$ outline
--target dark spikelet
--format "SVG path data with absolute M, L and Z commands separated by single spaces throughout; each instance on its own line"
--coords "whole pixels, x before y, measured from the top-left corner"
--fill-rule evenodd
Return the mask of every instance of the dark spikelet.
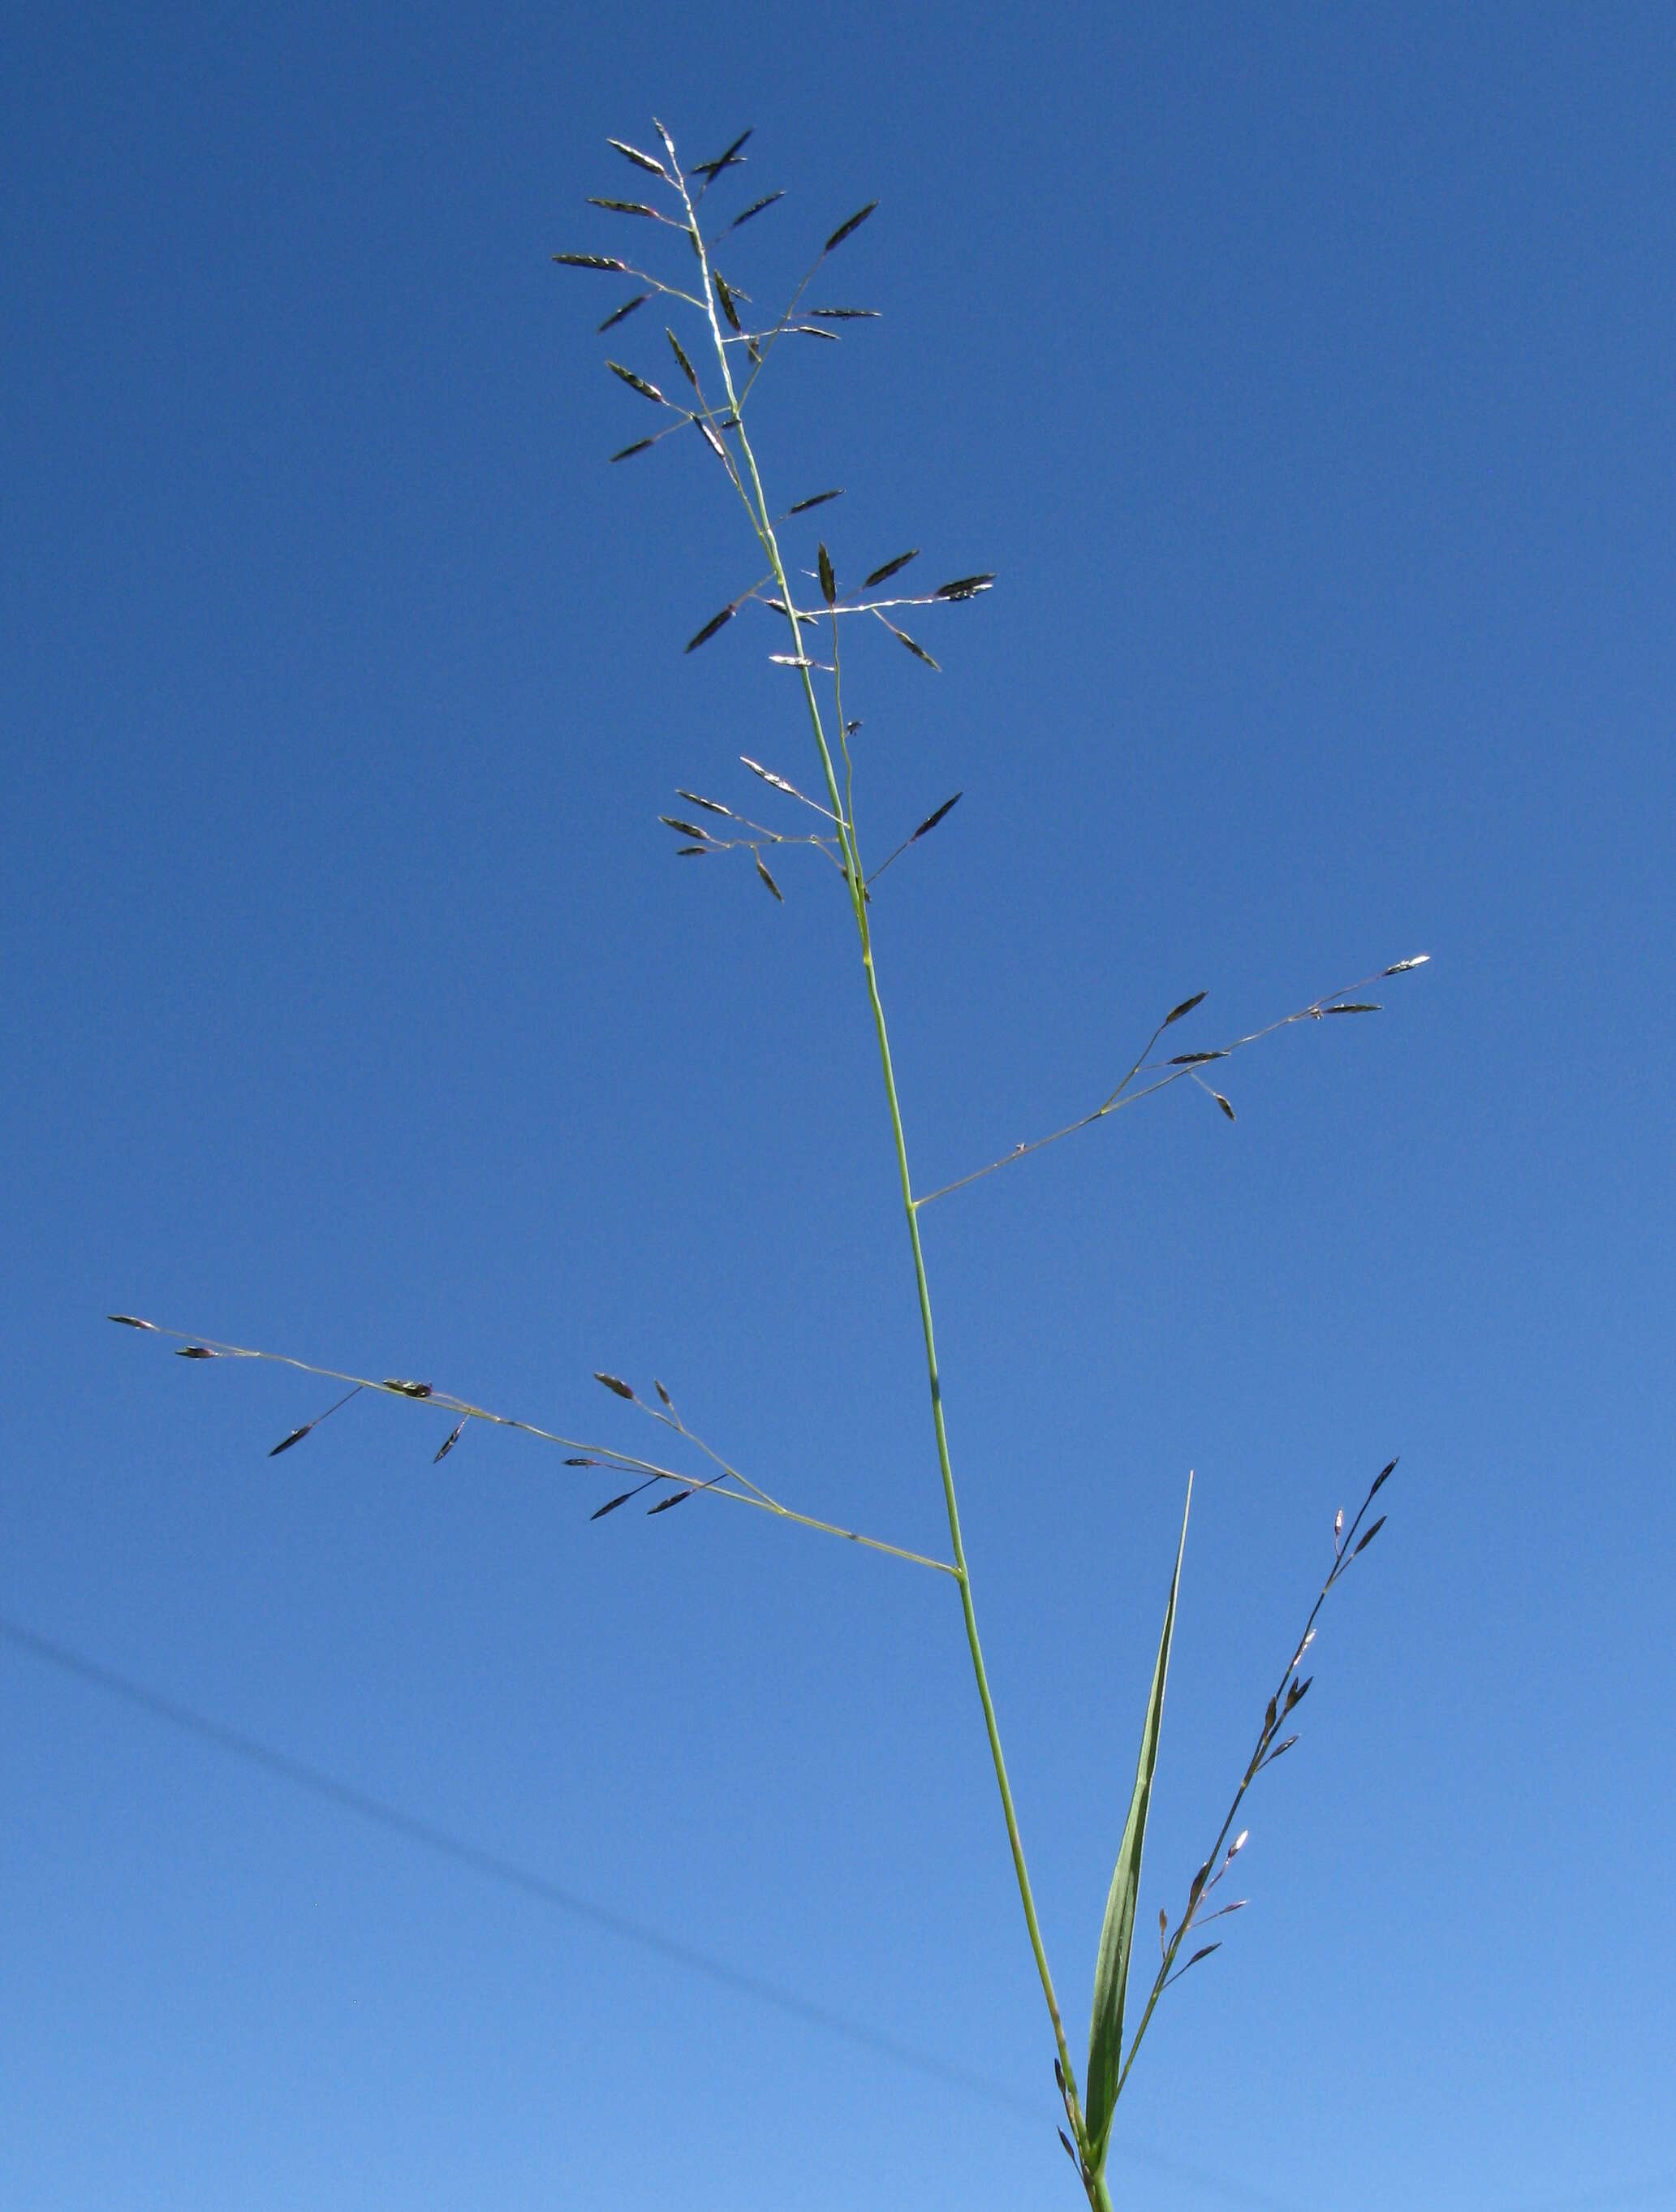
M 656 437 L 646 437 L 633 442 L 610 456 L 610 461 L 614 464 L 648 450 L 659 441 Z
M 610 313 L 597 327 L 597 333 L 603 333 L 624 319 L 654 295 L 649 291 L 635 295 Z
M 758 854 L 756 857 L 756 871 L 762 881 L 777 901 L 783 903 L 783 895 L 774 878 Z
M 1066 2081 L 1060 2061 L 1055 2057 L 1054 2065 L 1055 2081 L 1062 2096 L 1066 2094 Z
M 661 1381 L 654 1377 L 654 1388 L 659 1399 L 665 1407 L 672 1410 L 672 1400 L 670 1394 Z
M 218 1358 L 220 1354 L 210 1347 L 200 1345 L 191 1345 L 177 1348 L 176 1356 L 194 1360 L 206 1360 Z
M 835 574 L 828 550 L 823 542 L 818 545 L 817 560 L 820 584 L 824 599 L 829 607 L 835 604 L 837 594 Z
M 916 828 L 908 842 L 913 842 L 922 837 L 933 829 L 949 814 L 964 793 L 958 791 L 940 805 Z
M 940 665 L 932 655 L 907 633 L 896 625 L 887 622 L 886 626 L 912 654 L 932 670 L 940 672 Z
M 706 642 L 720 630 L 738 612 L 738 602 L 727 606 L 712 618 L 689 641 L 683 649 L 687 653 L 690 653 Z
M 1430 962 L 1430 955 L 1423 954 L 1404 959 L 1388 967 L 1381 972 L 1382 976 L 1392 976 L 1406 973 Z
M 562 252 L 552 255 L 554 262 L 562 265 L 609 272 L 628 273 L 627 264 L 617 258 L 588 253 Z
M 1168 1064 L 1174 1066 L 1187 1066 L 1201 1065 L 1229 1056 L 1225 1048 L 1175 1055 Z
M 434 1455 L 433 1464 L 439 1464 L 455 1447 L 466 1426 L 466 1420 L 463 1418 L 455 1426 Z
M 606 210 L 657 220 L 659 211 L 644 204 L 629 202 L 615 198 L 590 196 L 588 204 Z
M 627 1400 L 632 1400 L 635 1395 L 633 1389 L 628 1382 L 615 1376 L 604 1371 L 595 1370 L 593 1378 L 616 1395 Z
M 1230 1121 L 1233 1122 L 1236 1118 L 1235 1110 L 1228 1098 L 1222 1093 L 1213 1091 L 1211 1094 L 1216 1103 Z
M 880 319 L 880 311 L 851 307 L 815 307 L 806 311 L 812 320 Z
M 649 1516 L 671 1510 L 694 1494 L 690 1488 L 683 1487 L 676 1492 L 673 1495 L 660 1501 L 647 1511 Z
M 677 857 L 706 857 L 712 852 L 726 848 L 711 843 L 699 845 L 688 844 L 677 848 Z
M 890 559 L 870 573 L 864 580 L 863 589 L 870 589 L 897 573 L 917 557 L 920 549 L 914 548 Z
M 1207 997 L 1207 991 L 1199 991 L 1171 1009 L 1161 1027 L 1167 1027 L 1178 1021 L 1194 1010 Z
M 1352 1557 L 1366 1549 L 1385 1524 L 1387 1516 L 1381 1515 L 1359 1540 L 1354 1548 Z
M 938 587 L 933 596 L 938 599 L 950 601 L 960 601 L 971 599 L 992 588 L 996 580 L 993 571 L 954 580 Z
M 607 143 L 638 167 L 670 181 L 668 173 L 661 162 L 625 143 L 614 138 L 608 138 Z
M 608 360 L 605 365 L 615 374 L 641 395 L 660 405 L 666 405 L 670 404 L 659 389 L 621 363 Z
M 564 1463 L 567 1467 L 576 1468 L 591 1468 L 602 1464 L 598 1459 L 591 1455 L 567 1457 Z
M 155 1333 L 157 1325 L 142 1318 L 124 1314 L 110 1314 L 106 1317 L 111 1322 L 134 1328 Z
M 870 202 L 842 223 L 829 237 L 823 249 L 823 253 L 829 253 L 864 223 L 878 205 L 877 199 Z
M 1180 1972 L 1184 1974 L 1193 1966 L 1221 1948 L 1219 1942 L 1201 1948 L 1194 1953 Z
M 788 515 L 801 514 L 844 495 L 841 487 L 823 491 L 795 502 L 787 510 Z
M 637 1490 L 631 1489 L 611 1498 L 589 1516 L 591 1521 L 595 1521 L 606 1516 L 638 1494 Z
M 1287 1715 L 1290 1713 L 1307 1694 L 1313 1682 L 1313 1676 L 1300 1680 L 1295 1679 L 1288 1691 L 1284 1709 Z
M 1268 1765 L 1277 1759 L 1294 1747 L 1298 1740 L 1298 1736 L 1295 1734 L 1283 1741 L 1273 1748 L 1264 1763 Z
M 1400 1462 L 1394 1457 L 1381 1471 L 1372 1486 L 1369 1493 L 1369 1501 L 1375 1495 L 1394 1470 Z
M 277 1456 L 292 1448 L 310 1433 L 314 1425 L 311 1422 L 295 1429 L 269 1451 L 268 1457 Z
M 653 119 L 655 129 L 671 161 L 675 159 L 673 141 L 666 127 L 654 116 Z
M 671 828 L 687 838 L 704 842 L 709 842 L 708 833 L 700 827 L 677 817 L 661 815 L 659 818 L 661 823 Z
M 796 324 L 785 326 L 787 334 L 806 336 L 832 343 L 840 343 L 838 333 L 827 330 L 817 325 L 807 324 Z
M 743 335 L 743 325 L 738 313 L 732 289 L 718 272 L 713 272 L 716 291 L 726 318 L 735 333 Z
M 1328 1014 L 1358 1014 L 1382 1011 L 1382 1006 L 1370 1002 L 1340 1002 L 1327 1006 L 1323 1011 Z
M 1080 2173 L 1081 2162 L 1070 2140 L 1063 2128 L 1059 2128 L 1057 2131 L 1059 2138 L 1068 2157 Z
M 386 1390 L 417 1400 L 428 1399 L 433 1394 L 433 1386 L 428 1382 L 405 1380 L 398 1378 L 386 1378 L 382 1386 Z
M 741 764 L 773 787 L 795 798 L 802 799 L 804 795 L 788 781 L 748 757 L 740 756 Z
M 677 796 L 689 803 L 730 819 L 735 818 L 731 810 L 720 803 L 684 788 L 677 788 Z
M 696 165 L 693 173 L 705 177 L 707 181 L 714 181 L 714 178 L 729 167 L 739 165 L 740 150 L 753 134 L 753 126 L 742 132 L 722 155 L 714 160 Z
M 756 201 L 734 219 L 729 228 L 736 229 L 774 204 L 785 196 L 781 190 L 772 192 Z
M 695 392 L 700 388 L 695 369 L 672 329 L 666 326 L 665 335 L 679 368 Z

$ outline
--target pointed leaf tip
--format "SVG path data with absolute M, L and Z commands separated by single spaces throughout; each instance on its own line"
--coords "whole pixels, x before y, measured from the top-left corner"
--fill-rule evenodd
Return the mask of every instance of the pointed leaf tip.
M 1092 2008 L 1086 2106 L 1086 2136 L 1090 2165 L 1096 2175 L 1104 2168 L 1122 2065 L 1125 2001 L 1145 1840 L 1161 1731 L 1163 1710 L 1192 1492 L 1192 1477 L 1146 1711 L 1133 1790 L 1108 1901 L 1096 1962 Z
M 632 1386 L 619 1377 L 604 1371 L 595 1370 L 593 1378 L 613 1393 L 624 1399 L 632 1400 L 635 1395 Z

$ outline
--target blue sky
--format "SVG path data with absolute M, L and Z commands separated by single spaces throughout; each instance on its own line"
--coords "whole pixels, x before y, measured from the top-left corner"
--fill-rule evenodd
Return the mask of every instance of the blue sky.
M 688 659 L 681 646 L 756 573 L 695 439 L 612 469 L 646 405 L 610 377 L 607 281 L 549 258 L 622 243 L 587 194 L 634 193 L 607 135 L 641 140 L 657 113 L 701 157 L 755 125 L 743 194 L 787 198 L 740 235 L 737 275 L 765 303 L 865 200 L 880 206 L 834 262 L 844 298 L 884 311 L 841 345 L 776 357 L 757 416 L 778 504 L 835 483 L 822 512 L 851 578 L 912 544 L 932 580 L 999 573 L 996 590 L 940 614 L 934 678 L 880 637 L 847 677 L 875 855 L 958 787 L 961 808 L 882 884 L 874 931 L 922 1188 L 1100 1100 L 1163 1010 L 1207 991 L 1195 1044 L 1424 950 L 1377 1020 L 1309 1024 L 1231 1064 L 1232 1126 L 1187 1085 L 930 1209 L 924 1218 L 969 1555 L 1044 1927 L 1078 2046 L 1182 1492 L 1198 1470 L 1143 1914 L 1175 1911 L 1330 1553 L 1332 1517 L 1395 1451 L 1391 1521 L 1333 1602 L 1301 1742 L 1249 1810 L 1245 1894 L 1226 1947 L 1169 2000 L 1119 2118 L 1113 2172 L 1122 2203 L 1444 2212 L 1674 2204 L 1673 1966 L 1661 1881 L 1672 1814 L 1671 1106 L 1676 32 L 1666 10 L 38 10 L 13 25 L 6 68 L 0 390 L 7 1051 L 0 1076 L 10 1403 L 0 1474 L 0 2164 L 28 2207 L 1013 2205 L 1078 2202 L 952 1590 L 942 1578 L 711 1503 L 589 1526 L 605 1489 L 529 1439 L 474 1429 L 433 1469 L 435 1410 L 358 1400 L 283 1460 L 267 1447 L 329 1401 L 326 1386 L 109 1328 L 111 1309 L 359 1372 L 432 1380 L 567 1433 L 644 1447 L 634 1414 L 588 1379 L 662 1377 L 689 1419 L 743 1468 L 803 1509 L 919 1550 L 945 1547 L 911 1285 L 859 973 L 840 885 L 813 856 L 786 855 L 777 907 L 748 869 L 676 865 L 657 818 L 683 784 L 743 805 L 745 752 L 798 779 L 812 772 L 766 632 L 743 621 Z M 659 376 L 668 358 L 649 310 L 613 334 L 620 358 Z

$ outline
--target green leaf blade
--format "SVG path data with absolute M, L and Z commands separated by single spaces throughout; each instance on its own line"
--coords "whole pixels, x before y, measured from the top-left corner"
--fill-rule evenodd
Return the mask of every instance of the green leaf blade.
M 1125 2002 L 1144 1846 L 1161 1731 L 1163 1709 L 1192 1492 L 1190 1477 L 1181 1537 L 1148 1702 L 1133 1790 L 1106 1908 L 1096 1966 L 1085 2107 L 1087 2143 L 1090 2168 L 1097 2175 L 1103 2171 L 1121 2071 Z

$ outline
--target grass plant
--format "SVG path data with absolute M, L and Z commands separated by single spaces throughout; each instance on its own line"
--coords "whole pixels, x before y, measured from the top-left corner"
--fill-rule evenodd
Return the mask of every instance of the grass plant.
M 511 1428 L 563 1450 L 567 1467 L 622 1480 L 592 1512 L 597 1521 L 655 1492 L 645 1511 L 661 1515 L 696 1498 L 726 1500 L 920 1567 L 954 1583 L 1024 1923 L 1051 2030 L 1062 2143 L 1091 2207 L 1110 2212 L 1108 2162 L 1114 2113 L 1161 1999 L 1221 1945 L 1205 1932 L 1246 1903 L 1221 1893 L 1247 1837 L 1236 1826 L 1254 1782 L 1297 1741 L 1289 1726 L 1313 1679 L 1302 1672 L 1325 1601 L 1384 1526 L 1369 1513 L 1396 1462 L 1381 1469 L 1349 1528 L 1338 1513 L 1331 1567 L 1265 1708 L 1247 1767 L 1175 1917 L 1157 1913 L 1158 1964 L 1133 2017 L 1139 1899 L 1187 1523 L 1186 1506 L 1143 1721 L 1134 1782 L 1096 1952 L 1086 2064 L 1077 2068 L 1039 1920 L 981 1641 L 947 1429 L 920 1218 L 930 1206 L 1176 1085 L 1191 1085 L 1233 1120 L 1220 1064 L 1289 1026 L 1380 1012 L 1367 990 L 1424 964 L 1414 955 L 1210 1048 L 1169 1050 L 1207 994 L 1199 991 L 1165 1012 L 1113 1090 L 1084 1113 L 933 1189 L 915 1190 L 876 953 L 871 892 L 881 876 L 944 821 L 962 795 L 956 791 L 870 866 L 857 819 L 860 724 L 846 710 L 845 642 L 858 625 L 883 627 L 928 672 L 938 664 L 915 631 L 992 590 L 993 572 L 962 573 L 926 591 L 903 588 L 917 547 L 876 563 L 855 586 L 842 585 L 822 532 L 838 489 L 819 491 L 777 507 L 764 483 L 751 433 L 753 404 L 769 366 L 795 345 L 828 342 L 876 317 L 865 306 L 805 303 L 817 277 L 876 209 L 870 201 L 831 231 L 781 312 L 761 318 L 739 275 L 755 225 L 784 195 L 770 191 L 718 220 L 714 204 L 739 183 L 749 131 L 715 157 L 683 169 L 670 133 L 655 123 L 658 152 L 610 140 L 645 198 L 596 197 L 590 204 L 616 223 L 649 228 L 663 275 L 615 251 L 562 251 L 560 265 L 628 283 L 598 328 L 633 339 L 669 314 L 641 368 L 611 357 L 605 367 L 657 419 L 610 459 L 635 460 L 683 432 L 709 449 L 722 498 L 740 514 L 756 571 L 685 643 L 689 653 L 709 645 L 740 617 L 768 614 L 779 634 L 768 658 L 792 677 L 816 774 L 812 793 L 752 757 L 740 763 L 768 793 L 761 811 L 684 787 L 663 820 L 683 859 L 746 861 L 776 902 L 785 899 L 780 876 L 801 849 L 820 857 L 850 910 L 871 1020 L 918 1304 L 935 1458 L 948 1522 L 949 1557 L 935 1559 L 802 1512 L 745 1474 L 684 1422 L 661 1381 L 649 1395 L 604 1370 L 594 1380 L 665 1432 L 658 1455 L 633 1452 L 500 1413 L 423 1381 L 367 1376 L 116 1314 L 112 1320 L 173 1341 L 183 1358 L 267 1360 L 348 1386 L 331 1405 L 271 1447 L 271 1456 L 288 1452 L 359 1393 L 399 1399 L 452 1422 L 434 1457 L 446 1459 L 471 1422 Z

